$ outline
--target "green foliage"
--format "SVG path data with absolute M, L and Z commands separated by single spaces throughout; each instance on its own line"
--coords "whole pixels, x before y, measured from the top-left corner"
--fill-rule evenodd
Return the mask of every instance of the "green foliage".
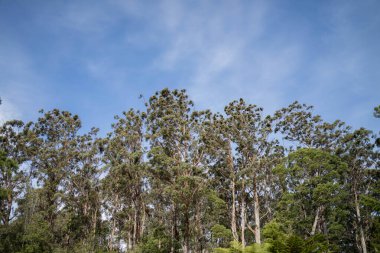
M 22 226 L 23 224 L 19 221 L 11 223 L 9 226 L 0 225 L 0 252 L 17 252 L 19 251 L 21 247 L 20 243 L 22 239 L 22 232 L 23 228 Z
M 268 242 L 275 241 L 285 241 L 286 237 L 285 231 L 284 230 L 279 223 L 274 220 L 272 220 L 265 225 L 263 229 L 263 235 Z
M 317 235 L 311 237 L 307 239 L 305 243 L 303 252 L 333 252 L 330 250 L 330 246 L 328 240 L 325 235 L 321 234 L 317 234 Z
M 24 232 L 22 238 L 23 249 L 20 251 L 23 253 L 51 252 L 54 248 L 53 242 L 53 235 L 48 223 L 43 216 L 42 213 L 37 213 L 30 219 L 30 223 L 27 224 Z
M 287 238 L 286 243 L 287 249 L 289 253 L 301 253 L 306 251 L 304 251 L 305 247 L 305 243 L 304 240 L 300 238 L 301 237 L 294 235 L 292 235 Z
M 232 234 L 231 230 L 222 225 L 219 224 L 215 224 L 211 229 L 212 236 L 213 240 L 217 243 L 218 246 L 222 246 L 223 247 L 228 246 L 228 244 L 231 240 L 232 238 Z
M 145 253 L 163 253 L 170 252 L 171 243 L 169 235 L 165 234 L 165 230 L 161 227 L 155 227 L 153 231 L 146 235 L 142 240 L 138 248 L 138 252 Z
M 279 174 L 282 181 L 282 185 L 286 188 L 279 206 L 281 211 L 279 217 L 280 221 L 288 222 L 287 228 L 292 227 L 296 232 L 301 234 L 314 233 L 319 229 L 323 218 L 334 219 L 334 216 L 328 217 L 324 215 L 334 214 L 339 206 L 345 204 L 340 202 L 345 199 L 346 193 L 341 180 L 344 176 L 347 170 L 347 164 L 343 163 L 339 158 L 328 153 L 315 149 L 300 149 L 295 152 L 290 154 L 286 159 L 284 165 L 278 167 L 276 172 Z M 316 215 L 317 223 L 315 227 L 312 227 Z M 331 220 L 331 225 L 335 220 Z
M 288 248 L 287 241 L 288 237 L 279 223 L 274 220 L 272 220 L 272 221 L 266 224 L 263 229 L 263 235 L 265 239 L 265 242 L 269 243 L 271 245 L 270 250 L 272 252 L 277 253 L 288 252 L 289 246 Z
M 293 234 L 285 233 L 285 231 L 281 224 L 273 220 L 265 225 L 263 229 L 263 234 L 265 238 L 265 242 L 270 243 L 270 249 L 269 247 L 270 252 L 275 253 L 302 253 L 305 245 L 304 240 L 298 236 Z
M 242 244 L 236 241 L 232 241 L 229 248 L 217 248 L 212 251 L 215 253 L 268 253 L 272 252 L 270 250 L 271 246 L 269 243 L 259 244 L 253 244 L 249 246 L 243 247 Z
M 20 169 L 16 161 L 10 158 L 8 154 L 4 151 L 0 149 L 0 219 L 3 225 L 8 225 L 11 220 L 12 210 L 12 205 L 14 205 L 16 198 L 20 195 L 23 188 L 23 184 L 24 174 Z
M 130 109 L 115 117 L 110 132 L 103 138 L 97 137 L 98 129 L 93 128 L 88 132 L 82 131 L 79 116 L 56 109 L 45 112 L 34 122 L 25 123 L 17 120 L 6 122 L 0 126 L 0 252 L 31 253 L 35 252 L 114 253 L 123 251 L 123 246 L 129 253 L 205 252 L 228 253 L 256 253 L 263 252 L 290 253 L 329 252 L 378 252 L 380 248 L 380 206 L 379 139 L 369 130 L 362 128 L 354 130 L 339 120 L 329 123 L 313 113 L 312 107 L 296 102 L 265 117 L 262 108 L 239 99 L 227 104 L 223 114 L 196 110 L 185 90 L 162 89 L 149 98 L 143 111 Z M 380 118 L 380 109 L 376 106 L 374 116 Z

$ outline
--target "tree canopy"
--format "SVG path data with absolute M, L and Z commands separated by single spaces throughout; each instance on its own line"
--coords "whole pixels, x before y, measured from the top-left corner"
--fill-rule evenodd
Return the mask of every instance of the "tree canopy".
M 116 117 L 107 136 L 98 136 L 98 128 L 82 134 L 80 117 L 58 109 L 41 113 L 40 117 L 33 122 L 9 121 L 0 125 L 0 252 L 129 252 L 140 253 L 273 252 L 380 252 L 380 199 L 379 140 L 375 133 L 365 128 L 354 129 L 339 120 L 327 123 L 321 116 L 313 114 L 313 107 L 295 102 L 266 116 L 263 108 L 240 99 L 227 104 L 223 112 L 196 109 L 185 90 L 164 89 L 153 94 L 146 103 L 144 110 L 128 109 Z M 374 117 L 380 117 L 380 106 L 374 109 Z

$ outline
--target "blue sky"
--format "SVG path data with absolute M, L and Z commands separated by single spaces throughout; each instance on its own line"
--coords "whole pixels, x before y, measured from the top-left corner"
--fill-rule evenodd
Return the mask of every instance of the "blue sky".
M 97 1 L 38 1 L 0 0 L 0 93 L 3 103 L 0 107 L 0 121 L 15 118 L 26 120 L 36 120 L 40 108 L 47 110 L 57 108 L 70 111 L 80 116 L 85 130 L 95 126 L 101 128 L 102 132 L 108 131 L 115 115 L 132 107 L 143 108 L 143 102 L 137 98 L 142 94 L 146 97 L 165 87 L 187 89 L 198 109 L 209 108 L 219 112 L 231 100 L 242 97 L 251 103 L 263 106 L 266 112 L 270 113 L 296 100 L 315 106 L 315 112 L 322 115 L 326 120 L 340 119 L 355 127 L 363 126 L 378 131 L 380 123 L 372 115 L 373 107 L 380 103 L 380 1 L 322 1 L 301 0 L 255 1 L 133 1 L 125 0 Z

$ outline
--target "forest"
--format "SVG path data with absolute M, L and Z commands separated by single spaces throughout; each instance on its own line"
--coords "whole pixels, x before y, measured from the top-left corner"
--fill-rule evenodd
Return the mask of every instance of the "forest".
M 129 109 L 114 117 L 110 133 L 101 137 L 98 128 L 92 128 L 88 133 L 82 130 L 80 117 L 63 110 L 40 111 L 40 117 L 31 123 L 18 120 L 7 121 L 0 126 L 0 252 L 9 253 L 77 252 L 184 253 L 238 253 L 271 252 L 275 253 L 340 252 L 380 252 L 380 140 L 375 132 L 364 128 L 355 129 L 340 120 L 328 122 L 314 112 L 312 106 L 296 102 L 269 115 L 264 114 L 263 108 L 240 99 L 227 104 L 222 113 L 196 109 L 185 90 L 163 89 L 142 102 L 145 106 L 143 110 Z M 380 121 L 380 106 L 367 109 Z

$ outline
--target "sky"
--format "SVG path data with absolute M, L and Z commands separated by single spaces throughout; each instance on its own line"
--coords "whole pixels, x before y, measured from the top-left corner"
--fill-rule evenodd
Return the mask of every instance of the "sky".
M 314 106 L 314 111 L 328 121 L 339 119 L 356 128 L 365 127 L 378 132 L 380 128 L 380 120 L 373 118 L 373 108 L 380 103 L 380 0 L 343 1 L 305 0 L 226 1 L 134 0 L 86 1 L 0 0 L 0 96 L 2 100 L 0 107 L 0 123 L 10 119 L 37 120 L 40 109 L 49 110 L 56 108 L 78 114 L 82 120 L 84 131 L 98 126 L 103 134 L 109 131 L 114 116 L 130 108 L 143 109 L 143 100 L 138 98 L 140 94 L 147 98 L 163 88 L 186 89 L 198 109 L 210 109 L 215 112 L 222 111 L 225 105 L 235 99 L 243 98 L 249 103 L 264 107 L 264 112 L 270 114 L 296 100 Z

